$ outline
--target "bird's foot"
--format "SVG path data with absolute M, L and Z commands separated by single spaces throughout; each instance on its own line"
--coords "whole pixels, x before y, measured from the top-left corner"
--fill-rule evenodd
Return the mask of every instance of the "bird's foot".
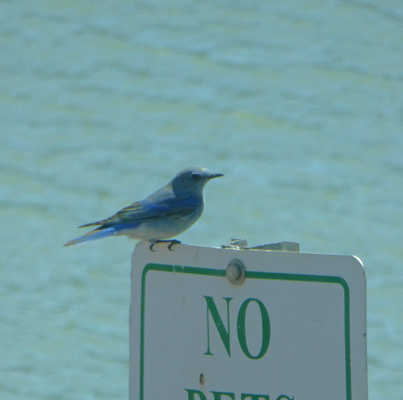
M 181 244 L 181 242 L 177 240 L 170 240 L 170 244 L 168 245 L 168 249 L 171 251 L 173 251 L 172 247 L 176 244 Z
M 170 251 L 173 251 L 172 247 L 176 244 L 180 244 L 181 242 L 177 240 L 158 240 L 153 242 L 152 242 L 150 246 L 149 247 L 152 252 L 156 252 L 155 251 L 153 248 L 155 244 L 160 243 L 171 243 L 167 246 Z

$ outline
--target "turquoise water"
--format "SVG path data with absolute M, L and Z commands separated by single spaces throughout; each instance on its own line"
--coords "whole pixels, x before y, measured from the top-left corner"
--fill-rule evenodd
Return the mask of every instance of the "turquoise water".
M 108 216 L 166 183 L 180 169 L 197 164 L 227 175 L 206 187 L 206 209 L 201 221 L 179 237 L 184 243 L 218 246 L 235 237 L 247 238 L 251 245 L 287 240 L 300 242 L 302 252 L 359 255 L 366 267 L 368 283 L 368 345 L 369 391 L 371 399 L 398 398 L 401 394 L 401 368 L 403 360 L 402 274 L 403 198 L 403 14 L 400 0 L 262 2 L 258 1 L 90 1 L 86 0 L 44 1 L 3 0 L 0 4 L 0 217 L 2 223 L 0 261 L 0 399 L 4 400 L 47 399 L 128 399 L 128 334 L 130 258 L 135 242 L 119 237 L 72 248 L 62 248 L 62 244 L 80 233 L 75 226 Z

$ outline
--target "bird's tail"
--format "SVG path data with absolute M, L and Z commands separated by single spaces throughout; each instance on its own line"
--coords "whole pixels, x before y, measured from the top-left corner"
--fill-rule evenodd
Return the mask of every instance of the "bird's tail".
M 72 240 L 65 243 L 64 246 L 71 246 L 79 244 L 84 242 L 89 241 L 95 240 L 110 236 L 117 234 L 117 230 L 112 227 L 101 229 L 99 228 L 94 230 L 82 236 Z

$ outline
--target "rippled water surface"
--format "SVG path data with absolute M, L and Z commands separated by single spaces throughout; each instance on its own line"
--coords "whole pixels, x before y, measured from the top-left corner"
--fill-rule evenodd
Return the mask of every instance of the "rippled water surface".
M 251 245 L 285 240 L 301 242 L 302 252 L 359 255 L 366 267 L 368 283 L 368 342 L 369 388 L 371 399 L 400 398 L 403 355 L 402 283 L 403 167 L 403 13 L 400 0 L 324 1 L 175 1 L 3 0 L 0 4 L 0 216 L 1 220 L 0 241 L 0 396 L 1 400 L 50 399 L 128 399 L 128 333 L 130 257 L 135 242 L 118 237 L 65 249 L 61 244 L 79 234 L 75 226 L 108 216 L 166 183 L 180 168 L 200 164 L 227 176 L 209 184 L 205 191 L 207 203 L 202 220 L 178 238 L 187 243 L 218 246 L 234 237 L 246 237 Z

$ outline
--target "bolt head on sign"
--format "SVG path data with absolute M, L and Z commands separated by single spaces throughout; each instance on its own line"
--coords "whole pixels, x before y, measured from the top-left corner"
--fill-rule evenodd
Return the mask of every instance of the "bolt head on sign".
M 155 252 L 151 252 L 147 243 L 140 241 L 133 254 L 130 341 L 130 400 L 174 399 L 179 400 L 321 400 L 367 400 L 366 345 L 366 281 L 362 263 L 356 257 L 248 250 L 208 248 L 175 244 L 171 251 L 162 243 L 155 246 Z

